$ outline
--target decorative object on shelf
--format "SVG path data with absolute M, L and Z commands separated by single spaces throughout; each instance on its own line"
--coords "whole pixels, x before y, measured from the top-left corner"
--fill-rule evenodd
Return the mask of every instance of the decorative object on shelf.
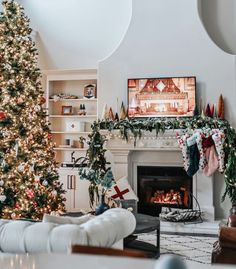
M 84 148 L 84 143 L 86 140 L 82 135 L 81 137 L 80 135 L 79 140 L 74 140 L 74 146 L 77 148 Z
M 111 120 L 115 120 L 115 119 L 111 106 L 108 113 L 109 115 L 109 117 L 107 117 Z
M 85 117 L 86 113 L 85 104 L 80 104 L 80 109 L 79 107 L 78 115 L 84 115 Z
M 119 100 L 117 96 L 116 101 L 116 110 L 115 117 L 115 121 L 119 121 L 118 108 L 118 106 Z
M 83 115 L 86 115 L 86 111 L 85 104 L 82 104 L 82 107 Z
M 105 195 L 108 189 L 114 184 L 114 180 L 111 168 L 106 160 L 105 154 L 106 150 L 104 148 L 104 144 L 106 140 L 105 136 L 100 134 L 99 130 L 99 123 L 95 122 L 92 126 L 92 132 L 89 136 L 88 145 L 88 149 L 86 153 L 86 157 L 81 157 L 77 159 L 74 163 L 75 165 L 78 164 L 80 165 L 79 171 L 80 179 L 84 180 L 89 180 L 90 182 L 89 190 L 90 204 L 91 208 L 93 208 L 95 202 L 98 202 L 100 195 Z
M 115 121 L 119 122 L 117 121 L 119 121 L 119 117 L 117 112 L 115 115 Z
M 204 104 L 202 98 L 200 98 L 200 102 L 199 102 L 199 113 L 201 113 L 203 109 L 204 110 Z M 200 114 L 199 115 L 200 115 Z
M 58 94 L 57 95 L 55 94 L 50 96 L 50 99 L 53 99 L 55 103 L 56 102 L 62 100 L 78 99 L 79 97 L 77 95 L 69 94 L 62 93 Z
M 84 97 L 86 98 L 90 98 L 88 99 L 92 98 L 96 98 L 96 84 L 89 84 L 85 86 L 84 89 Z
M 236 164 L 236 131 L 227 121 L 220 118 L 215 118 L 205 117 L 197 116 L 199 117 L 185 118 L 175 118 L 171 119 L 163 118 L 149 118 L 144 121 L 132 118 L 123 120 L 118 122 L 114 121 L 103 121 L 99 122 L 101 129 L 106 129 L 110 131 L 116 129 L 120 130 L 120 134 L 123 139 L 129 140 L 130 135 L 132 135 L 134 139 L 134 144 L 136 144 L 136 140 L 142 137 L 142 132 L 145 131 L 156 132 L 157 137 L 159 132 L 165 132 L 165 130 L 174 129 L 190 130 L 201 129 L 218 129 L 221 133 L 216 136 L 224 136 L 224 138 L 221 142 L 217 140 L 216 148 L 219 157 L 219 169 L 224 175 L 226 186 L 222 199 L 223 202 L 227 194 L 230 199 L 232 204 L 236 204 L 236 172 L 235 168 Z
M 205 113 L 203 108 L 201 112 L 201 117 L 204 118 L 205 117 Z
M 29 26 L 30 20 L 25 16 L 23 7 L 13 0 L 7 0 L 2 2 L 2 12 L 0 13 L 1 59 L 0 72 L 1 76 L 0 83 L 0 109 L 1 113 L 0 128 L 1 137 L 0 142 L 0 178 L 4 183 L 0 188 L 0 218 L 9 219 L 17 219 L 22 218 L 40 220 L 45 212 L 49 214 L 53 211 L 64 211 L 65 205 L 64 192 L 58 178 L 57 165 L 53 148 L 53 144 L 50 138 L 50 131 L 47 119 L 47 113 L 42 106 L 44 102 L 44 92 L 41 86 L 41 75 L 37 63 L 38 53 L 34 43 L 30 35 L 32 31 Z M 54 189 L 58 193 L 54 196 L 50 195 Z M 37 182 L 34 179 L 39 178 Z
M 218 100 L 218 116 L 220 119 L 224 119 L 224 100 L 222 94 L 221 94 Z
M 209 104 L 207 104 L 205 112 L 205 115 L 208 117 L 212 117 L 213 116 L 211 112 L 211 109 Z
M 62 106 L 62 109 L 61 114 L 64 115 L 72 115 L 73 111 L 72 106 Z
M 194 109 L 194 113 L 193 111 L 194 116 L 198 116 L 199 115 L 199 111 L 197 105 L 196 105 Z
M 109 113 L 107 104 L 104 104 L 102 111 L 101 118 L 103 120 L 109 120 Z
M 65 145 L 70 146 L 70 141 L 71 143 L 70 139 L 65 139 Z
M 214 103 L 213 105 L 212 103 L 211 109 L 211 113 L 212 117 L 216 117 L 215 112 L 216 112 L 215 107 Z
M 124 120 L 125 119 L 127 115 L 126 114 L 126 110 L 123 102 L 122 102 L 120 110 L 120 117 L 119 115 L 120 120 Z
M 70 120 L 66 122 L 65 125 L 65 130 L 68 132 L 84 132 L 85 127 L 85 123 L 80 121 L 72 120 Z

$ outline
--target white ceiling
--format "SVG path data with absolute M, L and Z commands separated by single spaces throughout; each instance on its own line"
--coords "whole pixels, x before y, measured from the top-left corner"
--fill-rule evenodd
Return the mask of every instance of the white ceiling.
M 132 8 L 132 0 L 54 0 L 18 0 L 25 7 L 25 12 L 31 20 L 31 26 L 37 31 L 36 42 L 39 49 L 40 57 L 40 67 L 44 69 L 65 69 L 88 68 L 96 68 L 98 61 L 110 55 L 118 45 L 126 32 L 131 18 Z
M 43 69 L 66 69 L 89 68 L 97 68 L 98 61 L 103 59 L 110 55 L 117 47 L 127 31 L 131 19 L 132 11 L 132 0 L 18 0 L 24 7 L 26 13 L 31 20 L 31 26 L 37 31 L 36 40 L 40 55 L 39 60 L 40 67 Z M 218 46 L 229 53 L 236 54 L 236 0 L 230 0 L 224 1 L 220 0 L 198 0 L 201 14 L 204 25 L 209 35 Z M 147 0 L 138 0 L 142 2 Z

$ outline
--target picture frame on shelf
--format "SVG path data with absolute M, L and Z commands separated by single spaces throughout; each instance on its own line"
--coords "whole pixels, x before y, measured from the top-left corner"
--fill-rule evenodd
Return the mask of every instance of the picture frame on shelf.
M 87 99 L 96 98 L 96 84 L 88 84 L 84 86 L 84 98 L 89 98 Z
M 62 106 L 61 114 L 64 115 L 72 115 L 72 109 L 73 111 L 72 106 Z

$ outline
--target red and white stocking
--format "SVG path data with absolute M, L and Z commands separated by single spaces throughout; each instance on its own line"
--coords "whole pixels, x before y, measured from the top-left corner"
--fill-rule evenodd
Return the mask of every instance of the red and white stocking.
M 224 161 L 225 155 L 223 147 L 224 147 L 225 135 L 223 131 L 219 130 L 214 130 L 214 135 L 213 133 L 212 138 L 215 144 L 217 155 L 218 153 L 219 169 L 218 167 L 219 172 L 224 172 Z

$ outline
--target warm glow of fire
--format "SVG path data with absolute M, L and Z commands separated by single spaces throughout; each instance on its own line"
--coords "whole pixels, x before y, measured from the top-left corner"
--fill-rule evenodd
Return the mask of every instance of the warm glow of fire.
M 188 206 L 188 193 L 185 188 L 181 188 L 180 191 L 177 191 L 172 189 L 169 191 L 159 190 L 155 191 L 154 195 L 151 197 L 150 202 L 153 203 L 168 204 L 183 205 Z M 185 193 L 181 197 L 181 191 Z

